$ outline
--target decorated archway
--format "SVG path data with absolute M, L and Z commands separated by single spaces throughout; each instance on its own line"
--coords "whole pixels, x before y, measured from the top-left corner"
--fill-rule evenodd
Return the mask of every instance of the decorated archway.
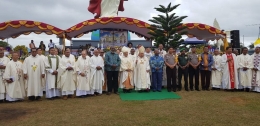
M 185 30 L 188 34 L 192 35 L 197 38 L 201 40 L 209 41 L 210 40 L 216 40 L 225 38 L 226 34 L 222 31 L 218 29 L 208 25 L 199 23 L 184 23 L 183 26 L 188 27 Z
M 0 23 L 0 39 L 15 38 L 21 35 L 29 35 L 30 33 L 34 33 L 38 34 L 45 33 L 49 35 L 54 34 L 63 39 L 63 44 L 65 44 L 65 36 L 67 39 L 78 38 L 82 36 L 87 33 L 94 31 L 98 29 L 108 29 L 106 28 L 113 29 L 124 30 L 132 32 L 136 34 L 141 37 L 143 37 L 147 40 L 150 40 L 151 35 L 147 33 L 151 30 L 149 30 L 150 24 L 140 20 L 132 18 L 122 17 L 108 17 L 106 18 L 90 19 L 77 24 L 71 27 L 66 30 L 61 29 L 52 25 L 41 22 L 36 21 L 24 20 L 17 20 Z M 199 39 L 202 39 L 207 41 L 212 40 L 225 38 L 225 33 L 220 30 L 208 25 L 197 23 L 184 23 L 181 27 L 188 27 L 184 30 L 189 34 L 193 35 Z
M 94 31 L 98 29 L 112 29 L 125 30 L 136 33 L 138 35 L 147 38 L 145 39 L 149 39 L 151 36 L 148 34 L 149 30 L 150 29 L 146 29 L 150 26 L 148 23 L 141 21 L 137 19 L 124 17 L 109 17 L 107 18 L 103 18 L 93 19 L 87 20 L 75 25 L 70 28 L 66 30 L 66 33 L 67 37 L 72 38 L 78 38 L 90 32 Z
M 98 29 L 106 29 L 108 28 L 122 30 L 126 30 L 134 33 L 138 35 L 139 36 L 143 37 L 147 40 L 149 40 L 151 36 L 148 32 L 151 31 L 147 28 L 151 25 L 143 21 L 137 19 L 124 17 L 109 17 L 107 18 L 102 18 L 86 20 L 71 27 L 65 31 L 67 36 L 69 39 L 74 38 L 78 38 L 90 32 L 94 31 Z M 184 23 L 181 27 L 188 27 L 184 30 L 189 34 L 191 34 L 199 39 L 202 39 L 207 41 L 211 40 L 220 39 L 225 37 L 225 33 L 222 31 L 211 26 L 205 24 L 197 23 Z
M 1 23 L 0 24 L 0 39 L 12 38 L 16 38 L 21 35 L 28 35 L 32 33 L 38 34 L 45 33 L 48 35 L 50 35 L 54 34 L 59 36 L 63 34 L 64 30 L 61 29 L 46 23 L 36 21 L 26 20 L 16 20 L 12 21 L 8 21 Z

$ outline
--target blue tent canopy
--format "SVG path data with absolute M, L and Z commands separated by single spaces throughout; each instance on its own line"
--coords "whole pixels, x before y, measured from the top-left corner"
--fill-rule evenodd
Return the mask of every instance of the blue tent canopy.
M 190 45 L 199 44 L 206 44 L 208 42 L 204 41 L 185 41 L 181 43 L 184 44 L 192 44 Z
M 182 44 L 192 44 L 190 45 L 198 44 L 205 44 L 208 42 L 204 40 L 200 40 L 195 37 L 190 37 L 192 38 L 189 37 L 185 39 L 183 43 L 182 41 Z

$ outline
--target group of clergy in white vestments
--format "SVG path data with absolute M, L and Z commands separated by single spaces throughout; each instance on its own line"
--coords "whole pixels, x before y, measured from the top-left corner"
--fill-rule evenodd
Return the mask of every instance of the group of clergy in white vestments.
M 151 85 L 151 68 L 148 57 L 145 56 L 145 47 L 141 46 L 134 52 L 130 47 L 123 47 L 120 54 L 111 51 L 104 55 L 100 54 L 99 50 L 95 50 L 92 57 L 87 55 L 88 53 L 86 50 L 82 51 L 81 55 L 76 62 L 74 55 L 71 54 L 70 49 L 66 48 L 63 57 L 58 56 L 56 48 L 50 48 L 48 56 L 41 55 L 41 49 L 31 48 L 31 55 L 25 59 L 23 63 L 19 61 L 19 53 L 13 51 L 12 60 L 4 56 L 3 47 L 0 47 L 0 74 L 1 78 L 0 85 L 0 101 L 5 99 L 9 102 L 23 100 L 26 96 L 30 101 L 41 100 L 44 90 L 46 93 L 46 98 L 53 99 L 62 97 L 64 100 L 75 97 L 74 95 L 81 97 L 88 95 L 101 95 L 105 85 L 110 86 L 110 89 L 105 89 L 110 94 L 112 90 L 110 81 L 116 82 L 120 88 L 124 89 L 124 92 L 128 92 L 132 89 L 139 91 L 149 90 Z M 255 53 L 251 56 L 247 54 L 248 50 L 247 48 L 242 48 L 242 54 L 237 56 L 232 53 L 232 48 L 228 47 L 227 46 L 225 54 L 219 56 L 219 50 L 216 49 L 213 56 L 213 60 L 210 81 L 212 88 L 216 89 L 244 89 L 247 91 L 253 91 L 260 92 L 260 47 L 255 47 Z M 106 75 L 113 73 L 110 71 L 118 71 L 118 78 L 114 81 L 113 79 L 109 80 Z M 158 56 L 167 55 L 166 51 L 160 50 L 156 50 Z M 159 75 L 159 80 L 163 81 L 164 74 Z M 113 61 L 116 56 L 121 58 L 116 62 Z M 164 65 L 162 68 L 154 69 L 156 70 L 162 69 L 161 73 L 165 71 Z M 118 87 L 114 87 L 113 91 L 117 94 Z M 178 66 L 179 62 L 174 64 L 177 66 L 171 66 L 172 69 Z M 155 61 L 161 62 L 157 57 Z M 203 62 L 207 64 L 211 64 L 207 61 Z M 180 65 L 178 69 L 184 69 Z M 188 59 L 185 54 L 183 58 Z M 175 60 L 179 58 L 171 58 Z M 181 82 L 177 84 L 178 86 Z
M 231 47 L 227 47 L 226 49 L 226 53 L 221 56 L 214 56 L 215 63 L 214 63 L 216 70 L 212 72 L 212 86 L 216 88 L 231 89 L 231 90 L 235 89 L 249 92 L 251 89 L 251 91 L 260 92 L 260 48 L 256 46 L 254 54 L 250 55 L 248 53 L 248 49 L 245 47 L 241 49 L 241 53 L 240 55 L 236 55 L 232 53 L 232 49 Z

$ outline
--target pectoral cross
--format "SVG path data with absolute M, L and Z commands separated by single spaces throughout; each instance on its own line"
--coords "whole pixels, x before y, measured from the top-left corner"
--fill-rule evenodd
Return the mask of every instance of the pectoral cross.
M 142 59 L 140 64 L 143 64 L 144 63 Z
M 37 64 L 36 66 L 34 61 L 34 65 L 31 66 L 34 72 L 35 72 L 36 68 L 37 70 Z

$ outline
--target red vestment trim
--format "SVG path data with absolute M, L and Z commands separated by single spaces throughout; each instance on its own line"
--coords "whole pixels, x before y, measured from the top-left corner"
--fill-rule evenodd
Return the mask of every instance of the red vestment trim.
M 232 89 L 236 88 L 235 87 L 235 74 L 234 76 L 235 72 L 234 65 L 234 60 L 232 54 L 228 55 L 227 56 L 228 59 L 232 59 L 232 60 L 228 62 L 229 71 L 230 77 L 231 90 Z

